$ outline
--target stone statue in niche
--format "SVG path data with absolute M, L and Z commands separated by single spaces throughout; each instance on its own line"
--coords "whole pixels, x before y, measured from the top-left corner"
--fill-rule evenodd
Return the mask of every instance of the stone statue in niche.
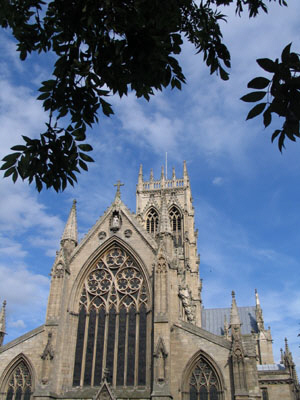
M 121 219 L 120 215 L 118 211 L 114 211 L 110 221 L 110 229 L 114 232 L 118 231 L 120 229 L 121 225 Z
M 52 347 L 52 332 L 48 332 L 48 340 L 45 348 L 41 357 L 43 361 L 42 370 L 42 378 L 41 380 L 42 384 L 46 385 L 47 384 L 49 380 L 50 374 L 51 361 L 53 360 L 54 356 L 54 351 Z
M 183 308 L 184 306 L 185 313 L 189 322 L 194 323 L 195 321 L 195 310 L 193 305 L 192 302 L 191 294 L 187 286 L 183 285 L 179 285 L 179 294 L 178 294 L 182 302 Z
M 156 351 L 154 355 L 156 361 L 155 363 L 156 381 L 161 384 L 165 382 L 166 380 L 166 359 L 168 355 L 166 351 L 164 342 L 162 338 L 160 337 L 157 344 Z

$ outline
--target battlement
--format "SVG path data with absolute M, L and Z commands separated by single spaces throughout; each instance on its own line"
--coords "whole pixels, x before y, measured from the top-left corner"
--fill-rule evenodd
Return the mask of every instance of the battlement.
M 184 179 L 173 179 L 169 180 L 162 180 L 148 181 L 144 181 L 143 183 L 142 190 L 158 190 L 166 188 L 167 189 L 175 189 L 184 187 Z

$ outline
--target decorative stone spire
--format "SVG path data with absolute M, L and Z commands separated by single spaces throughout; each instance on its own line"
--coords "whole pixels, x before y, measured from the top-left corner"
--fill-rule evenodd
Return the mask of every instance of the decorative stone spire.
M 230 327 L 234 326 L 233 325 L 237 326 L 241 326 L 240 319 L 239 317 L 238 310 L 235 298 L 235 293 L 236 292 L 232 291 L 232 301 L 230 317 Z
M 162 166 L 161 169 L 161 180 L 164 180 L 165 179 L 164 170 L 164 166 Z
M 183 164 L 183 173 L 184 185 L 186 186 L 189 182 L 189 178 L 187 170 L 186 161 L 184 161 Z
M 173 166 L 172 171 L 172 179 L 175 180 L 176 178 L 175 172 L 175 168 Z
M 6 301 L 4 300 L 2 308 L 0 314 L 0 346 L 4 345 L 3 344 L 4 336 L 6 333 Z
M 290 375 L 293 380 L 294 390 L 298 392 L 299 392 L 300 388 L 299 386 L 299 382 L 295 366 L 295 364 L 293 361 L 292 353 L 291 353 L 289 349 L 288 342 L 287 338 L 285 338 L 285 350 L 283 356 L 283 363 L 285 367 L 289 370 Z
M 62 236 L 61 243 L 62 247 L 66 242 L 73 242 L 75 246 L 73 247 L 77 246 L 78 242 L 77 224 L 76 205 L 76 200 L 73 200 L 73 204 L 70 213 Z
M 141 163 L 140 165 L 138 179 L 138 189 L 141 190 L 143 189 L 143 167 Z
M 260 302 L 258 294 L 257 289 L 255 289 L 256 307 L 256 317 L 258 329 L 259 331 L 263 331 L 264 329 L 264 323 L 262 310 L 260 304 Z
M 150 174 L 150 182 L 153 182 L 154 179 L 153 170 L 151 167 Z

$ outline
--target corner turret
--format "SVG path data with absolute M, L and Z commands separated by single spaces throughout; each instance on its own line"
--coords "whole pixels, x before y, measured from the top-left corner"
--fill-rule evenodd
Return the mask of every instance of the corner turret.
M 4 300 L 2 308 L 0 314 L 0 348 L 3 344 L 4 338 L 4 336 L 6 333 L 6 301 Z
M 71 255 L 70 254 L 77 245 L 78 243 L 77 223 L 76 206 L 76 200 L 73 200 L 73 204 L 66 224 L 65 227 L 61 240 L 61 247 L 67 250 L 68 255 Z

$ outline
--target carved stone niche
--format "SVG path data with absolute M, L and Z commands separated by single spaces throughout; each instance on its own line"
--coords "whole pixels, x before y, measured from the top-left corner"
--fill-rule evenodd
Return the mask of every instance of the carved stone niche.
M 41 382 L 44 386 L 45 385 L 49 382 L 50 375 L 51 363 L 54 357 L 54 351 L 52 345 L 52 332 L 48 332 L 48 340 L 42 355 L 41 354 L 42 364 L 42 377 Z
M 122 220 L 119 211 L 115 210 L 112 214 L 110 220 L 110 230 L 114 232 L 116 232 L 121 228 L 122 222 Z
M 165 346 L 163 339 L 160 337 L 157 344 L 155 354 L 154 352 L 155 362 L 155 381 L 160 384 L 162 384 L 166 382 L 166 359 L 168 355 Z

